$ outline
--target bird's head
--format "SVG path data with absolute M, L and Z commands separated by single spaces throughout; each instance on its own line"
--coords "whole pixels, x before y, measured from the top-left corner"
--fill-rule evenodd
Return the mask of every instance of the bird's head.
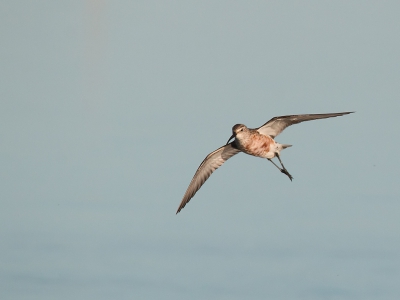
M 240 138 L 244 134 L 248 132 L 248 128 L 245 125 L 241 124 L 237 124 L 232 127 L 232 135 L 229 139 L 227 143 L 227 144 L 234 138 Z

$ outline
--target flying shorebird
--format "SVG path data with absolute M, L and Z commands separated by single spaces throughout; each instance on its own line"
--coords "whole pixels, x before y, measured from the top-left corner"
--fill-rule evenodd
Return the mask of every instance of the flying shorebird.
M 293 178 L 284 166 L 280 158 L 280 151 L 292 145 L 278 143 L 273 139 L 282 132 L 286 127 L 306 121 L 335 117 L 352 113 L 354 112 L 343 112 L 341 113 L 313 114 L 279 116 L 273 118 L 260 127 L 255 129 L 248 128 L 242 124 L 237 124 L 232 127 L 232 135 L 225 145 L 210 153 L 206 157 L 198 168 L 185 193 L 176 213 L 179 213 L 191 199 L 213 172 L 223 164 L 227 160 L 238 153 L 241 152 L 258 157 L 266 158 L 272 163 L 284 174 L 288 176 L 291 182 Z M 271 160 L 276 156 L 280 162 L 281 168 Z M 235 140 L 229 143 L 234 137 Z

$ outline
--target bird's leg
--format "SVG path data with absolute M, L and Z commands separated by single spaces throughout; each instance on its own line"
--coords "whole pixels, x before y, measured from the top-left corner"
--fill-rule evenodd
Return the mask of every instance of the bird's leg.
M 285 168 L 282 169 L 278 166 L 270 159 L 268 157 L 268 159 L 272 164 L 273 162 L 273 165 L 277 167 L 280 171 L 288 176 L 291 181 L 292 181 L 293 178 L 288 172 Z
M 282 167 L 282 168 L 286 170 L 286 169 L 283 164 L 280 158 L 280 155 L 277 153 L 275 153 L 275 155 L 278 159 Z
M 280 169 L 280 171 L 288 176 L 291 181 L 292 181 L 293 177 L 292 176 L 287 170 L 284 166 L 282 162 L 278 153 L 275 153 L 275 155 L 278 159 L 282 167 L 282 169 L 278 167 L 275 163 L 273 164 L 279 168 L 277 169 Z M 272 160 L 271 161 L 272 163 Z
M 268 158 L 268 160 L 282 172 L 282 169 L 273 162 L 275 161 L 271 161 L 273 160 Z

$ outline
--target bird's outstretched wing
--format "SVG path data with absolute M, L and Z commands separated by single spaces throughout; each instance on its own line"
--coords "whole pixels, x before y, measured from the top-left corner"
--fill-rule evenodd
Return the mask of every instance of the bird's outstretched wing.
M 291 115 L 274 117 L 266 123 L 260 127 L 255 129 L 260 133 L 264 135 L 268 135 L 274 138 L 282 132 L 286 127 L 306 121 L 335 117 L 352 113 L 354 112 L 342 112 L 340 113 L 313 114 Z
M 207 155 L 207 156 L 198 168 L 185 193 L 182 200 L 176 213 L 179 213 L 201 187 L 204 183 L 216 169 L 220 167 L 224 162 L 236 154 L 240 152 L 235 146 L 234 141 L 230 143 L 221 147 Z

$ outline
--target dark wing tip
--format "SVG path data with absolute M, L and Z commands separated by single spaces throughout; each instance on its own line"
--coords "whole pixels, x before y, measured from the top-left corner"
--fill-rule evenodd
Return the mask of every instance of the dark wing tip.
M 190 200 L 192 198 L 187 199 L 189 200 L 183 201 L 181 202 L 176 212 L 177 215 L 186 205 Z
M 180 205 L 176 212 L 177 215 L 185 205 L 184 205 L 181 207 Z
M 347 112 L 337 113 L 337 116 L 341 116 L 349 114 L 355 113 L 355 111 L 349 111 L 351 112 Z

